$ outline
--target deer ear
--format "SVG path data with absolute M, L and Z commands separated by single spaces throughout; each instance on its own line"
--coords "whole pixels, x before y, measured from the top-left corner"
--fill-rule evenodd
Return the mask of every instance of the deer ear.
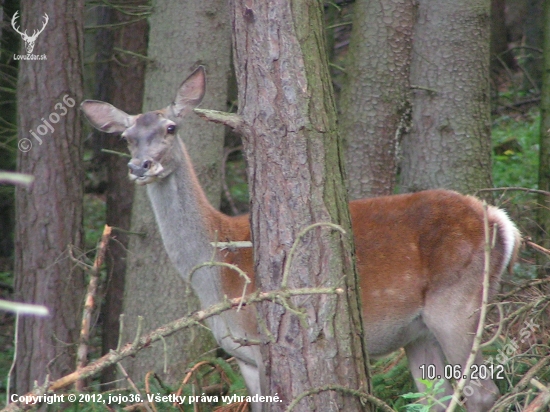
M 199 66 L 182 84 L 179 89 L 175 98 L 174 102 L 171 107 L 174 115 L 178 117 L 182 116 L 200 104 L 205 93 L 205 87 L 206 81 L 205 70 L 203 66 Z
M 108 133 L 121 133 L 131 126 L 134 116 L 131 116 L 111 105 L 111 104 L 99 101 L 90 100 L 86 100 L 81 103 L 81 108 L 89 121 L 96 129 Z

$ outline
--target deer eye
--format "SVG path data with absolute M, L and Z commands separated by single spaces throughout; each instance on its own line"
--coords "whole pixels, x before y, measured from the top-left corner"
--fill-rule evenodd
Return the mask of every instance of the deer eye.
M 168 135 L 169 134 L 174 134 L 175 130 L 176 130 L 176 126 L 174 125 L 168 125 L 166 130 L 167 130 Z

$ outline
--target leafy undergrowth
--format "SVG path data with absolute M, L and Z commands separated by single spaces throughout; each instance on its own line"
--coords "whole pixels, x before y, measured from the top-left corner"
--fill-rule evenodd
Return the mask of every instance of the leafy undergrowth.
M 526 114 L 519 116 L 504 115 L 494 120 L 492 131 L 494 152 L 493 177 L 495 187 L 521 187 L 533 189 L 537 188 L 539 146 L 540 113 L 538 109 L 533 109 Z

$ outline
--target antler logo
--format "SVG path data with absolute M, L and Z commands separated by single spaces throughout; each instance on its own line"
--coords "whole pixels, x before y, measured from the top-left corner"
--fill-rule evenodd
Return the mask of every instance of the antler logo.
M 39 30 L 34 30 L 31 36 L 27 35 L 27 31 L 21 32 L 16 25 L 16 19 L 17 21 L 19 10 L 13 16 L 11 22 L 12 26 L 15 31 L 21 35 L 22 39 L 25 43 L 25 47 L 27 51 L 27 54 L 31 54 L 34 48 L 36 40 L 39 35 L 45 28 L 49 20 L 49 16 L 45 13 L 43 17 L 44 21 L 42 28 Z

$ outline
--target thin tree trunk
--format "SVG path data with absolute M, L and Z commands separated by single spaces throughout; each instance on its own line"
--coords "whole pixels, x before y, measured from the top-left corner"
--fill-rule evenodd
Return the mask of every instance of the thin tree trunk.
M 490 0 L 465 0 L 449 2 L 435 2 L 428 0 L 420 0 L 414 32 L 413 53 L 411 68 L 411 86 L 413 90 L 412 130 L 403 139 L 403 159 L 401 173 L 401 191 L 409 192 L 432 188 L 443 188 L 454 189 L 464 193 L 471 193 L 479 188 L 491 186 L 491 162 L 489 76 L 489 26 Z
M 410 0 L 376 0 L 355 2 L 353 13 L 353 24 L 346 68 L 347 80 L 343 90 L 340 107 L 342 112 L 340 120 L 341 128 L 346 147 L 346 167 L 348 178 L 348 193 L 352 199 L 392 194 L 396 180 L 398 160 L 398 149 L 402 135 L 410 121 L 410 93 L 409 76 L 414 18 L 414 2 Z
M 143 112 L 168 106 L 177 89 L 193 68 L 200 64 L 205 65 L 207 72 L 207 90 L 202 106 L 226 111 L 227 95 L 227 82 L 230 69 L 230 29 L 226 2 L 222 0 L 207 0 L 195 3 L 172 0 L 158 3 L 149 21 L 150 26 L 148 56 L 152 60 L 147 66 Z M 125 324 L 124 341 L 132 340 L 137 328 L 137 315 L 144 315 L 143 331 L 154 328 L 177 316 L 199 308 L 198 299 L 185 295 L 186 287 L 166 254 L 149 200 L 144 189 L 140 186 L 135 192 L 132 220 L 132 232 L 146 233 L 146 237 L 134 236 L 130 241 L 124 302 Z M 180 130 L 191 156 L 200 181 L 212 205 L 218 206 L 221 198 L 220 164 L 223 154 L 224 127 L 203 121 L 196 116 L 188 116 Z M 215 342 L 203 328 L 198 328 L 192 335 L 177 335 L 167 341 L 169 366 L 167 379 L 172 382 L 179 380 L 188 364 L 213 347 Z M 127 363 L 128 374 L 141 378 L 150 370 L 154 370 L 161 375 L 165 359 L 162 345 L 156 345 L 154 355 L 150 352 L 139 354 Z
M 17 92 L 18 120 L 18 137 L 21 142 L 32 143 L 32 149 L 18 154 L 18 171 L 31 174 L 36 178 L 30 189 L 17 189 L 16 196 L 15 287 L 17 301 L 42 304 L 50 308 L 51 316 L 46 318 L 23 317 L 20 321 L 18 354 L 16 368 L 16 393 L 26 393 L 37 382 L 42 385 L 48 374 L 51 379 L 59 378 L 75 369 L 74 344 L 78 339 L 84 284 L 82 271 L 77 269 L 67 254 L 68 246 L 82 247 L 82 206 L 83 191 L 82 142 L 80 116 L 77 103 L 82 100 L 82 85 L 83 1 L 51 0 L 41 2 L 22 0 L 19 24 L 28 31 L 42 27 L 45 12 L 49 17 L 49 23 L 37 39 L 33 52 L 37 55 L 47 54 L 47 60 L 20 60 Z M 30 129 L 42 140 L 42 144 L 31 134 Z M 44 122 L 49 123 L 55 131 L 50 132 Z
M 145 17 L 132 24 L 121 24 L 130 21 L 135 21 L 137 17 L 107 6 L 99 10 L 98 25 L 114 24 L 113 27 L 100 29 L 96 37 L 97 63 L 96 70 L 96 99 L 103 101 L 107 101 L 128 113 L 139 113 L 142 107 L 145 71 L 145 58 L 135 57 L 129 53 L 145 56 L 147 49 L 147 41 L 148 25 Z M 106 223 L 115 228 L 112 238 L 109 243 L 109 253 L 106 261 L 108 276 L 105 291 L 104 305 L 101 312 L 103 317 L 102 344 L 102 354 L 116 348 L 119 336 L 119 317 L 122 312 L 129 236 L 123 231 L 116 229 L 130 230 L 132 205 L 134 194 L 134 186 L 128 181 L 128 158 L 99 152 L 96 155 L 107 171 L 106 204 Z M 128 145 L 122 139 L 99 132 L 93 132 L 97 137 L 97 146 L 103 148 L 125 153 Z M 105 383 L 116 380 L 116 368 L 112 366 L 103 372 L 101 380 Z M 146 7 L 147 1 L 132 4 L 136 9 L 126 9 L 130 12 L 139 10 L 139 6 Z
M 232 1 L 235 65 L 239 89 L 239 112 L 242 116 L 245 146 L 249 164 L 248 172 L 251 191 L 251 221 L 254 247 L 256 282 L 262 291 L 276 290 L 283 286 L 283 267 L 288 261 L 291 247 L 300 232 L 313 223 L 330 222 L 342 224 L 346 232 L 350 234 L 350 219 L 342 174 L 343 160 L 336 124 L 335 108 L 328 68 L 322 21 L 322 3 L 318 1 L 250 0 L 245 2 Z M 266 343 L 261 347 L 267 378 L 266 394 L 279 394 L 282 403 L 265 405 L 267 410 L 284 410 L 292 400 L 309 390 L 331 384 L 349 388 L 366 390 L 369 383 L 363 343 L 355 270 L 351 254 L 351 236 L 343 236 L 329 228 L 316 228 L 298 241 L 298 250 L 289 272 L 288 288 L 344 284 L 348 293 L 341 297 L 328 296 L 291 299 L 286 310 L 281 304 L 264 303 L 259 306 L 261 332 Z M 366 409 L 358 398 L 338 391 L 322 390 L 318 394 L 302 399 L 293 411 L 334 410 L 356 411 Z M 291 307 L 304 312 L 299 317 Z
M 543 46 L 544 66 L 542 82 L 541 103 L 540 143 L 539 162 L 539 189 L 543 190 L 550 191 L 550 1 L 545 3 L 543 16 L 544 24 L 544 39 Z M 550 248 L 550 238 L 548 234 L 550 230 L 550 200 L 548 196 L 540 195 L 538 201 L 540 206 L 537 212 L 537 220 L 540 230 L 538 242 L 546 248 Z M 538 263 L 543 266 L 541 271 L 539 271 L 539 276 L 547 276 L 550 269 L 546 255 L 541 257 Z

